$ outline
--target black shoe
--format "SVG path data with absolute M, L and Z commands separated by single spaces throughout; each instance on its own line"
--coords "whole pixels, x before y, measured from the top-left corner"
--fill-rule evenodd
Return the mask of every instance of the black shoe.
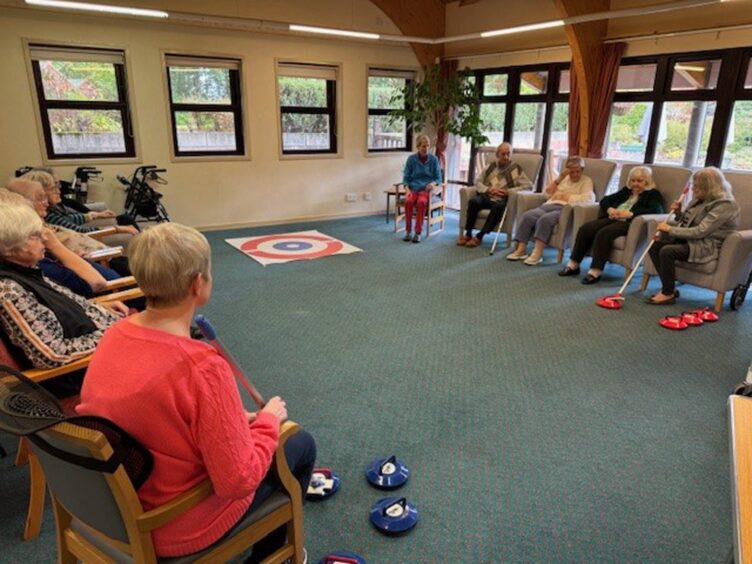
M 420 243 L 421 239 L 421 235 L 416 233 L 413 237 L 412 240 L 413 243 Z
M 562 270 L 558 272 L 558 275 L 562 277 L 575 276 L 580 274 L 580 268 L 578 267 L 572 268 L 568 266 L 565 266 Z
M 590 274 L 587 274 L 581 281 L 582 284 L 587 285 L 591 285 L 596 283 L 600 281 L 601 277 L 602 276 L 594 276 Z
M 408 232 L 407 231 L 404 237 L 403 236 L 403 241 L 408 242 L 410 242 L 412 239 L 412 235 Z

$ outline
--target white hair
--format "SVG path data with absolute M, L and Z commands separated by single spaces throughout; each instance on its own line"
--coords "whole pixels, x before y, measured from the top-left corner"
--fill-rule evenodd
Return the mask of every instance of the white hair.
M 13 252 L 24 247 L 30 236 L 41 232 L 43 228 L 43 222 L 36 212 L 29 205 L 16 201 L 0 201 L 0 256 L 7 257 Z

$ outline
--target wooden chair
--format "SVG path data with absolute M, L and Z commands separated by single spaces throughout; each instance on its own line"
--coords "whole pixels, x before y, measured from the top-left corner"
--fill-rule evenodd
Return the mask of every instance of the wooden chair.
M 213 493 L 211 482 L 207 480 L 160 506 L 145 512 L 124 466 L 120 464 L 113 473 L 88 469 L 70 462 L 58 455 L 54 455 L 32 442 L 32 448 L 48 479 L 56 521 L 58 563 L 131 561 L 138 563 L 158 563 L 151 535 L 153 530 L 170 522 Z M 264 561 L 268 564 L 278 564 L 290 559 L 296 564 L 303 563 L 303 539 L 302 498 L 299 484 L 290 471 L 285 457 L 284 446 L 287 439 L 300 429 L 294 422 L 286 422 L 282 427 L 271 471 L 275 472 L 281 484 L 281 490 L 275 493 L 254 512 L 246 517 L 218 542 L 202 551 L 185 557 L 166 559 L 172 562 L 223 562 L 246 551 L 254 544 L 271 532 L 282 526 L 287 527 L 287 543 Z M 71 423 L 64 422 L 35 434 L 62 452 L 102 461 L 109 460 L 114 450 L 102 432 Z
M 431 232 L 437 232 L 443 230 L 445 226 L 446 200 L 446 183 L 443 183 L 431 192 L 426 210 L 425 233 L 426 239 L 430 237 Z M 399 232 L 405 229 L 403 222 L 405 221 L 405 201 L 406 185 L 399 183 L 394 185 L 396 191 L 394 219 L 394 231 Z M 435 225 L 441 226 L 436 229 Z

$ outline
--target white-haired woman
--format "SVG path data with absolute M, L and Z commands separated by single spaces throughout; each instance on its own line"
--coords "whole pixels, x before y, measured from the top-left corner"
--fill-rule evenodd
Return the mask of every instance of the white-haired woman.
M 599 203 L 600 217 L 581 226 L 577 232 L 575 242 L 567 265 L 559 272 L 559 276 L 574 276 L 580 274 L 580 264 L 588 251 L 592 248 L 590 268 L 581 283 L 588 285 L 598 282 L 611 253 L 613 241 L 619 237 L 625 236 L 634 217 L 645 214 L 659 214 L 664 212 L 662 195 L 656 190 L 651 168 L 644 166 L 635 166 L 629 173 L 627 184 L 617 192 L 601 199 Z
M 64 227 L 83 234 L 93 233 L 102 229 L 102 225 L 95 225 L 90 222 L 97 220 L 106 219 L 115 225 L 107 226 L 115 232 L 102 237 L 103 241 L 112 246 L 126 246 L 130 240 L 138 231 L 135 227 L 128 225 L 116 225 L 115 214 L 111 210 L 101 211 L 91 211 L 87 213 L 71 212 L 62 205 L 62 201 L 59 183 L 52 174 L 38 169 L 34 169 L 21 176 L 22 179 L 32 180 L 41 184 L 45 191 L 49 202 L 49 206 L 45 220 L 48 224 Z
M 519 220 L 515 235 L 516 247 L 514 251 L 506 256 L 507 260 L 516 261 L 523 260 L 526 265 L 534 266 L 542 262 L 542 253 L 551 236 L 565 204 L 595 202 L 592 180 L 582 173 L 586 162 L 580 157 L 576 156 L 568 158 L 562 171 L 546 188 L 544 192 L 550 196 L 548 200 L 540 206 L 524 213 Z M 533 250 L 528 256 L 527 251 L 527 244 L 531 239 L 535 241 Z
M 136 236 L 129 247 L 133 273 L 147 299 L 147 310 L 124 319 L 107 331 L 87 371 L 77 412 L 109 418 L 140 441 L 154 455 L 154 469 L 149 479 L 137 492 L 146 507 L 159 506 L 209 477 L 214 493 L 189 511 L 154 532 L 153 539 L 158 556 L 181 556 L 194 553 L 212 544 L 273 493 L 279 485 L 267 475 L 277 446 L 280 424 L 287 418 L 286 403 L 279 397 L 272 397 L 257 414 L 244 411 L 231 368 L 212 346 L 190 337 L 190 326 L 197 309 L 208 302 L 212 291 L 210 248 L 206 238 L 194 229 L 174 223 L 163 223 Z M 315 460 L 315 445 L 310 434 L 300 430 L 286 443 L 285 450 L 292 471 L 306 491 Z M 283 543 L 285 530 L 277 531 L 264 547 L 254 546 L 253 559 L 257 560 Z
M 421 239 L 422 230 L 424 219 L 431 195 L 431 191 L 439 185 L 442 181 L 441 167 L 438 158 L 434 155 L 428 153 L 430 142 L 428 136 L 421 134 L 416 138 L 417 152 L 409 156 L 404 166 L 402 183 L 406 186 L 405 205 L 405 228 L 406 232 L 403 240 L 419 243 Z M 416 212 L 415 229 L 414 236 L 412 232 L 412 216 L 414 208 Z
M 658 231 L 661 235 L 651 248 L 649 254 L 662 282 L 662 291 L 649 298 L 648 303 L 656 305 L 674 304 L 679 293 L 675 290 L 675 261 L 684 261 L 697 264 L 709 263 L 718 258 L 723 241 L 739 225 L 740 207 L 733 197 L 731 186 L 717 167 L 708 167 L 695 172 L 692 178 L 692 189 L 693 199 L 681 215 L 658 225 Z M 671 208 L 671 212 L 679 212 L 681 202 L 675 202 Z
M 34 367 L 49 368 L 63 365 L 93 352 L 105 329 L 127 313 L 127 307 L 118 301 L 103 306 L 97 305 L 46 278 L 37 266 L 45 254 L 45 233 L 42 221 L 30 206 L 24 203 L 2 202 L 0 206 L 0 326 L 10 341 Z

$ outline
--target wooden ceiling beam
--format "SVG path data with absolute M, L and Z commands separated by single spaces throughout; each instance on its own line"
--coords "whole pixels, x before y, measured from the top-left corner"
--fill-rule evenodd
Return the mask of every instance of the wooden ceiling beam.
M 576 73 L 579 86 L 580 124 L 580 154 L 587 154 L 591 100 L 596 86 L 595 81 L 602 61 L 603 49 L 603 40 L 606 35 L 608 27 L 608 20 L 590 22 L 564 26 L 572 54 L 572 71 Z M 562 18 L 567 18 L 587 14 L 607 11 L 611 8 L 609 0 L 552 0 Z
M 400 30 L 403 35 L 410 36 L 432 38 L 439 38 L 445 36 L 445 8 L 443 0 L 372 0 L 372 3 L 384 12 Z M 421 65 L 432 64 L 445 53 L 443 45 L 438 45 L 411 43 L 412 48 Z

